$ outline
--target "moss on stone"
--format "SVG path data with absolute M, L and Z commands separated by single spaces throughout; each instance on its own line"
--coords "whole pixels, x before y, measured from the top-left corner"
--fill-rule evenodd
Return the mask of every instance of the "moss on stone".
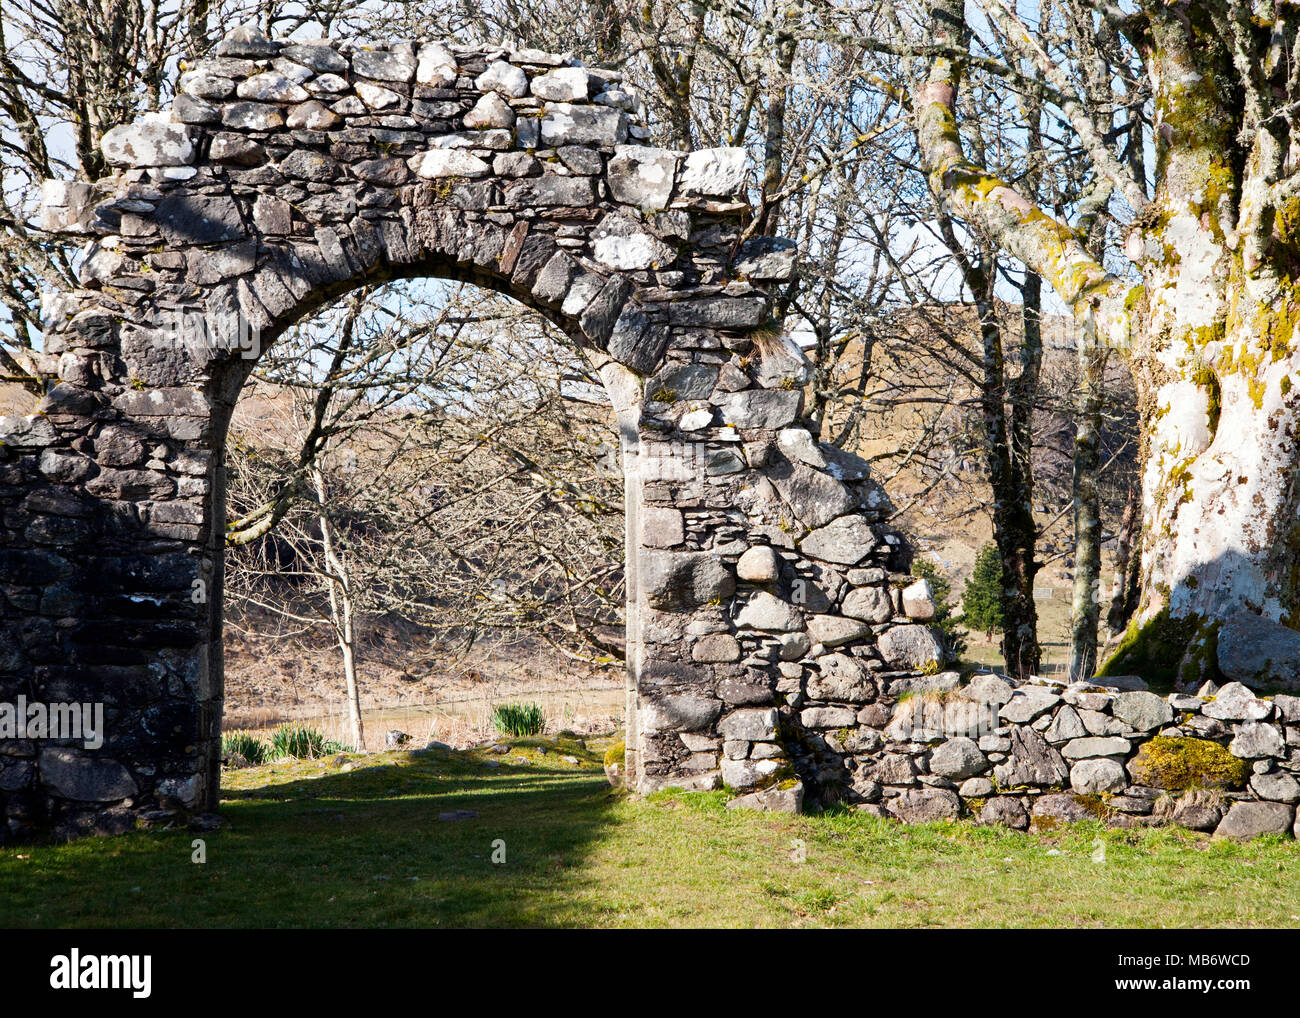
M 1220 789 L 1234 789 L 1243 787 L 1251 770 L 1248 762 L 1232 755 L 1225 747 L 1211 740 L 1187 737 L 1157 736 L 1141 746 L 1130 765 L 1132 776 L 1141 783 L 1174 791 L 1205 788 Z
M 1131 622 L 1114 654 L 1098 670 L 1098 676 L 1139 675 L 1156 691 L 1171 691 L 1179 674 L 1179 668 L 1190 645 L 1204 634 L 1205 627 L 1200 616 L 1192 614 L 1179 619 L 1172 617 L 1167 606 L 1146 623 Z
M 604 755 L 603 762 L 606 767 L 623 767 L 626 750 L 625 741 L 621 739 L 610 745 Z
M 1073 794 L 1074 801 L 1085 809 L 1093 816 L 1099 819 L 1108 819 L 1116 813 L 1115 809 L 1109 805 L 1108 796 L 1097 793 L 1089 794 Z

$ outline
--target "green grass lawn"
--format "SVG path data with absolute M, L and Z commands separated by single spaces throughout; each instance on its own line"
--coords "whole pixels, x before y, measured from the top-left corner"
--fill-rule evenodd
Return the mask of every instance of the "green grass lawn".
M 1171 926 L 1300 926 L 1300 845 L 1269 839 L 1240 846 L 1172 830 L 1112 831 L 1088 824 L 1044 834 L 1022 834 L 958 823 L 909 828 L 850 812 L 798 817 L 726 811 L 722 794 L 662 794 L 643 801 L 614 793 L 602 778 L 598 741 L 515 740 L 510 755 L 473 752 L 435 756 L 394 753 L 350 758 L 347 772 L 327 761 L 289 762 L 227 773 L 220 832 L 144 831 L 117 838 L 0 849 L 0 927 L 758 926 Z M 190 862 L 196 836 L 206 841 L 207 863 Z M 439 820 L 439 813 L 475 810 L 475 819 Z M 505 864 L 491 861 L 497 839 L 505 843 Z

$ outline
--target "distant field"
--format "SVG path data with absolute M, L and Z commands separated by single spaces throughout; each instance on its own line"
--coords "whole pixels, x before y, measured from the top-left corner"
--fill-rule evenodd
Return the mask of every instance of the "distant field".
M 1067 587 L 1051 588 L 1053 595 L 1050 599 L 1036 599 L 1040 644 L 1043 652 L 1040 674 L 1049 675 L 1067 670 L 1069 657 L 1069 636 L 1071 616 L 1071 589 Z M 1004 664 L 1000 648 L 1001 635 L 996 633 L 990 643 L 986 641 L 983 633 L 972 633 L 967 638 L 967 648 L 963 656 L 964 662 L 1002 669 Z
M 611 791 L 601 772 L 602 740 L 517 740 L 507 753 L 380 754 L 350 758 L 343 768 L 325 761 L 278 764 L 227 773 L 224 830 L 199 836 L 186 830 L 147 832 L 62 845 L 0 849 L 0 927 L 783 927 L 828 926 L 927 927 L 1293 927 L 1300 923 L 1300 846 L 1270 838 L 1240 846 L 1175 829 L 1110 831 L 1093 822 L 1033 835 L 955 823 L 908 827 L 849 811 L 802 817 L 726 811 L 723 793 L 661 794 L 642 801 Z M 206 842 L 207 863 L 191 862 L 195 837 Z M 440 818 L 458 809 L 477 814 L 461 819 Z

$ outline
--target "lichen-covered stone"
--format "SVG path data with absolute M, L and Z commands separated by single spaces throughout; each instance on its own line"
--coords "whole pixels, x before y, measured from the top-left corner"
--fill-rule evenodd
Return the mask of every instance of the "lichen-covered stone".
M 1138 753 L 1129 761 L 1129 770 L 1135 783 L 1177 791 L 1198 788 L 1240 788 L 1247 778 L 1249 767 L 1242 759 L 1235 757 L 1223 746 L 1205 739 L 1158 736 L 1139 746 Z
M 916 625 L 902 625 L 888 629 L 879 637 L 878 646 L 882 656 L 890 667 L 921 670 L 934 670 L 941 664 L 943 657 L 943 648 L 935 634 L 926 626 Z
M 1295 812 L 1292 806 L 1283 803 L 1238 801 L 1234 803 L 1213 832 L 1215 837 L 1239 840 L 1247 840 L 1266 834 L 1287 835 L 1291 830 Z

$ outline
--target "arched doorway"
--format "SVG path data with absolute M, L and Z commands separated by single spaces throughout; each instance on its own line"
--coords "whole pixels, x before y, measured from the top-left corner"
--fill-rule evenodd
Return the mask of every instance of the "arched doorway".
M 45 353 L 59 357 L 60 376 L 34 416 L 0 423 L 7 461 L 0 677 L 12 695 L 106 703 L 108 741 L 95 753 L 56 743 L 19 748 L 31 771 L 17 790 L 1 792 L 11 831 L 117 829 L 148 808 L 210 809 L 216 806 L 222 688 L 220 644 L 224 499 L 219 446 L 253 358 L 291 323 L 356 286 L 389 278 L 459 278 L 508 294 L 554 321 L 594 362 L 618 415 L 625 471 L 628 613 L 628 772 L 635 787 L 759 787 L 790 771 L 782 729 L 825 725 L 875 696 L 883 676 L 938 661 L 883 661 L 874 637 L 901 616 L 889 589 L 889 568 L 905 565 L 906 547 L 879 524 L 888 506 L 860 460 L 815 442 L 799 420 L 808 365 L 797 346 L 769 323 L 771 289 L 794 273 L 793 244 L 747 235 L 746 155 L 730 148 L 681 153 L 636 144 L 647 136 L 617 75 L 532 51 L 450 48 L 436 41 L 365 48 L 345 42 L 287 43 L 240 29 L 182 75 L 173 108 L 108 132 L 103 147 L 115 174 L 94 184 L 48 188 L 46 225 L 91 237 L 80 273 L 84 289 L 48 301 Z M 907 653 L 931 653 L 915 633 Z

